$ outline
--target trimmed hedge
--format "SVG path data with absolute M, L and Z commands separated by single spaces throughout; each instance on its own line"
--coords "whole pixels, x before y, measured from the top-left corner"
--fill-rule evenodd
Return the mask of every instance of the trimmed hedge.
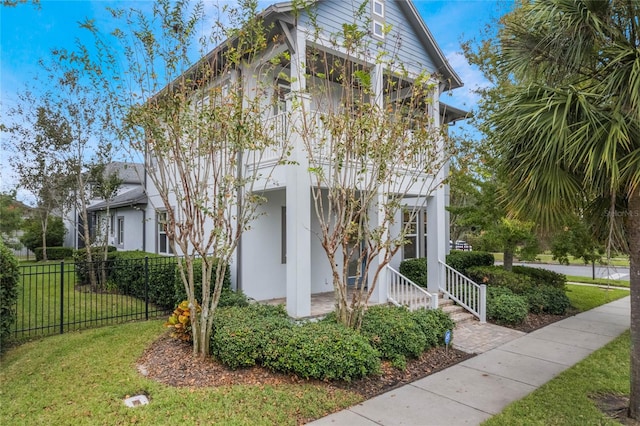
M 400 273 L 418 285 L 425 288 L 427 287 L 427 271 L 426 258 L 413 258 L 404 260 L 400 263 L 399 270 Z
M 446 263 L 451 267 L 464 275 L 468 276 L 468 270 L 473 267 L 489 267 L 494 265 L 495 258 L 492 253 L 479 251 L 461 251 L 453 250 L 446 258 Z
M 365 337 L 353 330 L 339 324 L 326 322 L 310 322 L 290 328 L 281 328 L 275 331 L 266 346 L 264 365 L 272 370 L 295 374 L 304 378 L 311 378 L 323 380 L 332 380 L 339 379 L 349 381 L 380 372 L 380 361 L 378 353 L 368 342 Z
M 148 268 L 148 299 L 150 303 L 165 309 L 171 309 L 176 306 L 175 277 L 175 260 L 161 255 L 136 251 L 117 251 L 109 254 L 109 279 L 110 287 L 116 289 L 120 292 L 141 299 L 145 300 L 145 257 L 149 257 Z
M 18 296 L 19 274 L 18 260 L 10 249 L 5 246 L 0 237 L 0 349 L 6 347 L 4 343 L 10 335 L 12 326 L 16 319 L 16 314 L 15 307 Z
M 558 273 L 545 269 L 522 266 L 513 266 L 512 271 L 518 274 L 527 276 L 533 280 L 535 286 L 550 286 L 562 289 L 564 289 L 566 284 L 566 275 Z
M 421 327 L 414 319 L 411 312 L 403 307 L 399 307 L 378 305 L 368 308 L 364 315 L 361 330 L 361 334 L 367 338 L 372 346 L 379 351 L 383 358 L 391 360 L 394 365 L 399 368 L 404 368 L 407 357 L 416 358 L 427 348 L 427 338 L 423 332 Z
M 440 309 L 419 309 L 410 313 L 413 319 L 418 325 L 426 337 L 426 345 L 425 350 L 430 348 L 444 345 L 444 335 L 447 330 L 452 331 L 455 327 L 455 323 L 449 316 Z
M 265 358 L 265 349 L 269 341 L 273 339 L 273 335 L 276 331 L 293 328 L 293 324 L 282 306 L 271 306 L 255 304 L 247 307 L 229 307 L 217 309 L 214 315 L 214 326 L 210 344 L 211 354 L 227 366 L 233 369 L 252 366 L 262 363 Z
M 196 296 L 200 296 L 202 293 L 202 259 L 194 259 L 193 263 L 194 285 L 194 291 Z M 176 267 L 175 288 L 176 301 L 186 300 L 187 297 L 183 282 L 178 269 Z M 228 264 L 225 270 L 225 275 L 223 279 L 223 289 L 231 290 L 230 270 Z M 213 270 L 211 277 L 210 288 L 212 293 L 214 291 L 215 277 L 218 260 L 216 259 L 212 259 L 212 266 Z M 196 297 L 199 303 L 201 303 L 201 297 Z
M 564 314 L 571 304 L 568 297 L 563 289 L 551 286 L 542 286 L 538 287 L 535 287 L 529 290 L 526 295 L 529 306 L 529 312 L 538 314 L 541 313 L 547 313 L 556 315 L 560 315 Z
M 513 294 L 501 294 L 489 300 L 487 304 L 487 314 L 488 318 L 500 324 L 520 324 L 527 316 L 529 307 L 526 297 Z
M 75 264 L 75 269 L 76 277 L 82 285 L 89 284 L 90 281 L 89 276 L 90 266 L 86 260 L 87 252 L 86 248 L 84 248 L 73 251 L 73 260 Z M 94 267 L 100 267 L 103 265 L 109 270 L 110 259 L 117 250 L 116 246 L 108 246 L 107 248 L 108 254 L 106 262 L 103 259 L 103 247 L 92 247 L 92 259 Z M 101 278 L 100 273 L 96 273 L 98 282 Z M 106 283 L 101 283 L 105 286 L 106 286 Z
M 475 282 L 479 284 L 486 284 L 489 286 L 501 286 L 509 288 L 513 293 L 521 295 L 526 293 L 530 289 L 534 287 L 534 281 L 526 275 L 521 275 L 514 272 L 504 270 L 501 266 L 485 266 L 483 267 L 473 267 L 467 270 L 467 276 Z
M 47 247 L 47 260 L 62 260 L 73 257 L 74 251 L 71 247 Z M 36 261 L 43 261 L 43 247 L 39 247 L 34 250 Z

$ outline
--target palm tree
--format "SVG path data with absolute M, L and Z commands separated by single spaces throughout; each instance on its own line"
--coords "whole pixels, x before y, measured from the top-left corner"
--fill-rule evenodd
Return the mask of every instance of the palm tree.
M 529 216 L 540 224 L 550 226 L 557 224 L 570 212 L 579 212 L 584 221 L 601 223 L 609 243 L 630 253 L 631 279 L 631 389 L 629 417 L 640 420 L 640 2 L 635 0 L 528 0 L 502 20 L 503 26 L 496 40 L 496 74 L 509 83 L 509 90 L 491 105 L 486 124 L 492 130 L 489 134 L 500 153 L 500 162 L 509 190 L 508 205 L 513 214 Z

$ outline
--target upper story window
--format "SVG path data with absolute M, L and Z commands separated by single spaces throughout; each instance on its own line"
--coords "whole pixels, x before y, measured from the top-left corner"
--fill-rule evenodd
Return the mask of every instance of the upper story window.
M 382 0 L 373 0 L 373 15 L 384 19 L 385 15 L 384 14 L 384 1 Z
M 372 0 L 371 11 L 372 28 L 372 32 L 375 37 L 383 39 L 385 35 L 384 26 L 385 28 L 385 7 L 384 0 Z
M 274 90 L 274 97 L 273 101 L 274 109 L 274 115 L 281 113 L 286 112 L 286 100 L 287 96 L 290 92 L 290 85 L 287 83 L 278 81 Z

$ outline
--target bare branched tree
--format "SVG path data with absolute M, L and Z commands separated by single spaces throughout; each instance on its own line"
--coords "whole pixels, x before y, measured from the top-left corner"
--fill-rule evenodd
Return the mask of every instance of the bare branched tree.
M 327 41 L 319 36 L 315 43 L 321 47 L 307 52 L 306 83 L 311 102 L 298 101 L 298 107 L 304 110 L 295 128 L 303 140 L 308 159 L 315 212 L 320 224 L 319 239 L 331 266 L 338 320 L 351 327 L 359 328 L 364 311 L 383 271 L 392 258 L 406 242 L 409 228 L 430 194 L 443 183 L 442 170 L 451 153 L 435 116 L 438 92 L 437 79 L 425 73 L 414 73 L 400 66 L 394 49 L 387 50 L 373 41 L 368 32 L 369 22 L 357 13 L 353 25 L 344 25 L 341 33 L 331 35 Z M 354 291 L 347 293 L 350 276 L 355 282 Z M 397 223 L 403 214 L 408 216 L 404 224 Z M 321 34 L 322 28 L 315 28 L 315 34 Z
M 133 9 L 111 11 L 124 25 L 114 32 L 123 55 L 105 54 L 99 62 L 81 54 L 78 59 L 99 72 L 96 77 L 117 73 L 120 66 L 128 72 L 105 86 L 111 94 L 115 113 L 122 121 L 122 136 L 134 151 L 144 152 L 147 177 L 152 187 L 149 198 L 161 212 L 158 220 L 164 228 L 173 253 L 180 258 L 178 265 L 190 307 L 194 355 L 207 356 L 215 311 L 219 301 L 226 269 L 232 260 L 242 234 L 257 215 L 257 208 L 264 199 L 261 193 L 269 183 L 274 167 L 283 161 L 286 145 L 276 121 L 269 119 L 273 106 L 269 99 L 273 84 L 262 81 L 262 75 L 269 75 L 280 61 L 269 54 L 274 41 L 267 38 L 268 31 L 257 11 L 255 1 L 242 1 L 236 6 L 225 5 L 212 25 L 201 3 L 159 1 L 154 4 L 151 12 Z M 100 52 L 109 52 L 109 44 L 90 21 L 83 26 L 95 33 Z M 196 261 L 202 261 L 202 276 L 195 276 L 194 265 Z M 200 54 L 201 59 L 193 63 L 192 56 Z

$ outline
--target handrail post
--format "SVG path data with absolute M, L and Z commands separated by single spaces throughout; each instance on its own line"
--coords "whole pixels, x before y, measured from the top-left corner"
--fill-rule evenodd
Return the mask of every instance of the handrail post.
M 480 323 L 486 323 L 486 284 L 481 284 L 480 287 L 480 304 L 479 308 L 480 312 Z

